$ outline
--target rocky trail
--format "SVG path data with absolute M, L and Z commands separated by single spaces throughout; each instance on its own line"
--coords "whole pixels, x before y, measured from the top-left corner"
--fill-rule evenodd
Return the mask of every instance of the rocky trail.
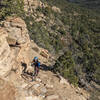
M 0 26 L 0 100 L 86 100 L 89 98 L 89 94 L 84 90 L 80 88 L 77 88 L 72 85 L 66 80 L 60 76 L 61 77 L 59 77 L 49 70 L 47 70 L 47 66 L 50 66 L 50 59 L 52 59 L 50 55 L 47 50 L 44 49 L 37 46 L 34 42 L 30 40 L 26 26 L 25 22 L 20 18 L 13 17 L 15 18 L 10 17 L 5 21 L 1 22 L 2 26 L 1 28 Z M 33 69 L 30 65 L 30 63 L 34 57 L 34 56 L 38 56 L 39 60 L 43 66 L 41 66 L 46 68 L 41 69 L 39 75 L 36 79 L 36 81 L 31 82 L 31 76 L 27 77 L 26 80 L 21 75 L 24 68 L 23 67 L 22 63 L 23 63 L 25 67 L 27 64 L 27 71 L 32 73 Z
M 65 80 L 63 78 L 61 79 L 55 76 L 55 74 L 54 74 L 50 71 L 43 71 L 41 70 L 38 77 L 37 76 L 36 81 L 31 82 L 31 79 L 25 80 L 21 77 L 17 77 L 15 73 L 13 71 L 9 77 L 5 79 L 9 79 L 13 81 L 10 81 L 13 83 L 15 87 L 17 92 L 16 97 L 18 97 L 18 99 L 16 100 L 86 100 L 87 96 L 88 96 L 84 90 L 78 88 L 78 89 L 75 88 L 71 85 Z

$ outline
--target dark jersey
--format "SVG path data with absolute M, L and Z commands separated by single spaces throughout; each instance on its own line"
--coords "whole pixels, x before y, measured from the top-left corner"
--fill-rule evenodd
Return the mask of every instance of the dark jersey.
M 34 66 L 39 68 L 40 66 L 40 62 L 34 62 Z

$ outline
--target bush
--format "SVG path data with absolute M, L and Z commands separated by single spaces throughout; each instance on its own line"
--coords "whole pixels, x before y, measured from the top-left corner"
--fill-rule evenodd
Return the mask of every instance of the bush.
M 61 35 L 66 35 L 66 31 L 65 30 L 60 28 L 58 31 Z

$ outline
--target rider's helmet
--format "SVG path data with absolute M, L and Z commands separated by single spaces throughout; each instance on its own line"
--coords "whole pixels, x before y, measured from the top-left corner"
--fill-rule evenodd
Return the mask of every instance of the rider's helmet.
M 37 61 L 38 59 L 38 57 L 34 57 L 34 61 Z

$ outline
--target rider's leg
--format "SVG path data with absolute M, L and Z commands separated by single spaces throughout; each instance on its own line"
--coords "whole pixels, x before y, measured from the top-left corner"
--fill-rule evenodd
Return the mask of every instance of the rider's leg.
M 36 76 L 38 76 L 39 70 L 38 66 L 36 69 Z

